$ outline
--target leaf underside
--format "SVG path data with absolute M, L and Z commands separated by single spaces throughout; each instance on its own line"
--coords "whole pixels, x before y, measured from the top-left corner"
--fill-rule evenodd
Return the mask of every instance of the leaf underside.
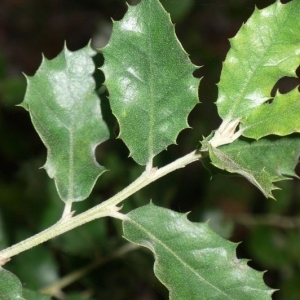
M 120 125 L 120 132 L 119 136 L 125 143 L 130 151 L 130 155 L 137 163 L 144 165 L 151 161 L 155 155 L 168 147 L 171 143 L 176 143 L 176 139 L 180 131 L 188 127 L 187 116 L 198 102 L 198 88 L 199 80 L 193 77 L 192 73 L 196 68 L 190 61 L 187 54 L 183 49 L 175 35 L 174 26 L 158 0 L 143 0 L 139 5 L 129 6 L 127 12 L 122 20 L 113 23 L 113 33 L 107 46 L 102 49 L 105 61 L 102 69 L 105 75 L 105 84 L 109 91 L 111 108 Z
M 92 57 L 95 53 L 89 45 L 79 51 L 71 52 L 65 48 L 56 58 L 50 61 L 44 58 L 40 67 L 33 77 L 27 77 L 28 86 L 24 100 L 21 105 L 29 111 L 33 125 L 47 148 L 47 160 L 44 166 L 49 176 L 54 179 L 60 197 L 64 202 L 81 201 L 88 197 L 98 177 L 106 170 L 95 161 L 95 147 L 109 137 L 109 132 L 101 114 L 99 99 L 95 92 L 95 84 L 92 75 L 95 69 Z
M 127 215 L 128 219 L 123 221 L 124 237 L 131 242 L 149 248 L 155 255 L 154 272 L 161 282 L 168 288 L 171 300 L 206 299 L 232 299 L 261 299 L 271 299 L 272 290 L 265 285 L 262 278 L 263 273 L 254 270 L 247 266 L 247 260 L 236 258 L 236 244 L 224 240 L 210 229 L 207 223 L 193 223 L 188 220 L 186 214 L 182 214 L 150 204 L 134 210 Z
M 240 118 L 242 124 L 240 128 L 244 129 L 243 136 L 257 139 L 263 136 L 273 134 L 284 135 L 294 132 L 299 132 L 300 126 L 299 118 L 294 118 L 300 111 L 300 96 L 298 90 L 294 90 L 286 95 L 277 94 L 272 104 L 264 103 L 271 99 L 271 91 L 279 79 L 286 76 L 291 77 L 297 77 L 295 72 L 300 63 L 300 24 L 299 19 L 300 1 L 291 1 L 285 5 L 278 1 L 262 10 L 255 9 L 254 13 L 241 28 L 236 36 L 230 40 L 231 48 L 224 63 L 219 84 L 219 96 L 217 102 L 218 112 L 223 120 L 232 120 Z
M 209 152 L 211 161 L 214 166 L 232 173 L 236 173 L 242 175 L 261 190 L 263 194 L 267 197 L 273 198 L 272 191 L 278 188 L 273 183 L 278 181 L 285 180 L 297 175 L 294 170 L 299 161 L 298 159 L 300 154 L 300 138 L 298 134 L 285 137 L 275 137 L 263 138 L 257 141 L 244 138 L 239 139 L 230 144 L 217 148 L 210 147 Z

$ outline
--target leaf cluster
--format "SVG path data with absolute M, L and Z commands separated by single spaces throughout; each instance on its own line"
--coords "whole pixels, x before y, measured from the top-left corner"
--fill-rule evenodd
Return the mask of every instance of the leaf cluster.
M 295 169 L 298 162 L 300 145 L 298 115 L 299 109 L 299 89 L 294 89 L 285 94 L 276 93 L 272 98 L 272 91 L 277 81 L 286 76 L 295 77 L 297 68 L 300 64 L 299 27 L 297 13 L 300 9 L 299 0 L 284 4 L 279 1 L 264 9 L 256 10 L 234 38 L 230 39 L 231 48 L 224 62 L 218 87 L 219 93 L 216 105 L 222 121 L 220 126 L 200 142 L 202 146 L 189 154 L 161 168 L 156 167 L 154 157 L 176 142 L 179 133 L 188 126 L 187 117 L 198 102 L 198 92 L 199 80 L 192 76 L 197 67 L 192 63 L 177 38 L 170 17 L 158 0 L 144 0 L 136 6 L 130 6 L 122 20 L 114 21 L 112 34 L 109 43 L 100 50 L 104 58 L 103 71 L 105 78 L 103 87 L 98 91 L 93 75 L 95 71 L 94 52 L 90 45 L 72 53 L 66 48 L 53 60 L 43 59 L 42 64 L 34 76 L 27 76 L 27 88 L 24 100 L 21 105 L 29 112 L 34 127 L 47 149 L 47 159 L 44 167 L 49 177 L 54 179 L 57 191 L 65 206 L 62 218 L 57 224 L 57 228 L 68 227 L 73 221 L 73 228 L 97 218 L 111 216 L 123 220 L 122 229 L 125 238 L 132 243 L 149 248 L 155 255 L 154 271 L 157 277 L 168 289 L 170 299 L 195 299 L 199 297 L 210 299 L 244 299 L 249 298 L 269 299 L 274 291 L 263 283 L 262 274 L 250 268 L 245 260 L 236 259 L 236 245 L 221 238 L 209 228 L 208 223 L 192 223 L 182 214 L 150 204 L 133 210 L 126 214 L 119 212 L 118 204 L 137 191 L 153 181 L 196 160 L 203 160 L 205 166 L 209 165 L 244 177 L 258 188 L 267 197 L 273 198 L 273 191 L 277 188 L 276 183 L 296 176 Z M 112 130 L 102 110 L 104 98 L 101 92 L 108 89 L 110 108 L 118 123 L 118 136 L 129 150 L 129 154 L 136 163 L 145 167 L 141 175 L 125 189 L 92 209 L 73 217 L 72 204 L 88 198 L 98 178 L 106 169 L 96 161 L 96 147 L 108 139 Z M 7 299 L 48 298 L 23 291 L 20 281 L 11 273 L 1 268 L 2 283 L 0 291 Z M 60 238 L 55 242 L 70 253 L 77 247 L 82 252 L 89 249 L 70 236 L 71 246 Z M 8 248 L 0 253 L 2 264 L 10 257 Z M 92 234 L 91 243 L 98 236 L 104 240 L 105 230 Z M 95 230 L 92 225 L 87 232 Z

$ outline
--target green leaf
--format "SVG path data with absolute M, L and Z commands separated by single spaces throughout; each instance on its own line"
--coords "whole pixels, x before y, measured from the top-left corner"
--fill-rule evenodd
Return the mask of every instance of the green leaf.
M 12 273 L 0 267 L 0 299 L 3 300 L 25 300 L 22 295 L 22 286 L 20 280 Z
M 232 120 L 246 117 L 255 109 L 271 98 L 271 90 L 279 79 L 285 76 L 296 77 L 295 71 L 300 63 L 300 39 L 299 35 L 300 29 L 299 15 L 300 7 L 300 1 L 292 1 L 286 4 L 276 1 L 273 5 L 261 10 L 256 9 L 248 21 L 243 25 L 238 33 L 230 42 L 231 48 L 225 60 L 219 84 L 219 96 L 217 102 L 218 111 L 223 120 Z M 286 107 L 290 104 L 286 103 Z
M 28 86 L 24 100 L 21 105 L 30 112 L 31 119 L 35 128 L 48 150 L 45 168 L 49 176 L 54 179 L 59 195 L 64 202 L 81 201 L 88 197 L 98 177 L 106 170 L 95 161 L 95 147 L 109 137 L 109 132 L 101 114 L 99 99 L 95 92 L 95 84 L 92 75 L 95 69 L 92 57 L 95 53 L 89 45 L 79 51 L 71 52 L 64 48 L 61 54 L 51 61 L 44 58 L 40 67 L 33 77 L 27 77 Z
M 207 223 L 192 223 L 187 219 L 186 214 L 182 214 L 150 204 L 149 205 L 136 209 L 128 214 L 123 224 L 125 238 L 132 242 L 150 249 L 155 256 L 154 272 L 159 279 L 169 290 L 171 300 L 204 299 L 232 299 L 271 299 L 272 290 L 263 283 L 262 273 L 256 271 L 247 266 L 247 260 L 236 258 L 236 244 L 224 240 L 210 229 Z
M 286 94 L 281 94 L 278 92 L 273 100 L 273 102 L 269 104 L 268 103 L 261 106 L 256 109 L 248 116 L 242 121 L 243 136 L 258 139 L 265 136 L 272 134 L 282 136 L 290 134 L 296 132 L 300 132 L 300 124 L 299 120 L 300 112 L 300 94 L 297 88 Z
M 199 80 L 193 77 L 192 73 L 196 68 L 190 61 L 187 54 L 183 49 L 175 35 L 174 26 L 158 0 L 143 0 L 140 4 L 130 7 L 122 20 L 113 23 L 113 32 L 108 45 L 102 49 L 105 61 L 102 69 L 106 78 L 105 84 L 109 89 L 111 108 L 120 125 L 120 132 L 119 136 L 125 143 L 130 151 L 130 155 L 137 163 L 144 165 L 151 161 L 153 157 L 173 143 L 176 143 L 176 139 L 180 131 L 188 127 L 187 120 L 188 115 L 198 101 L 197 95 Z
M 221 169 L 232 173 L 236 173 L 242 175 L 261 190 L 263 194 L 267 197 L 273 198 L 272 191 L 278 188 L 272 183 L 279 181 L 288 179 L 288 176 L 297 176 L 294 170 L 298 162 L 300 151 L 300 141 L 299 136 L 287 136 L 289 137 L 274 138 L 265 138 L 255 141 L 242 138 L 237 140 L 232 143 L 219 148 L 209 147 L 209 153 L 212 164 Z

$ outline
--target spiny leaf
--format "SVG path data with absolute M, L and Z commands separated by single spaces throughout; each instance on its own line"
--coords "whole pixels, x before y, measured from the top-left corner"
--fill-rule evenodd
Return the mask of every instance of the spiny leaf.
M 108 45 L 102 49 L 105 60 L 103 69 L 106 79 L 105 83 L 109 89 L 111 107 L 114 114 L 117 118 L 120 126 L 120 137 L 130 150 L 130 154 L 137 163 L 144 165 L 151 161 L 154 156 L 176 141 L 178 133 L 188 126 L 187 121 L 187 116 L 198 101 L 197 93 L 199 81 L 191 75 L 196 68 L 190 61 L 187 54 L 183 49 L 175 35 L 174 26 L 158 0 L 143 0 L 140 4 L 130 7 L 122 20 L 113 24 L 113 32 Z
M 219 85 L 219 96 L 217 102 L 218 111 L 222 119 L 230 120 L 247 117 L 255 109 L 271 98 L 271 91 L 273 87 L 280 78 L 285 76 L 296 77 L 295 71 L 300 63 L 300 24 L 299 19 L 300 1 L 291 1 L 285 5 L 278 1 L 272 5 L 259 11 L 257 8 L 246 24 L 243 25 L 237 35 L 230 41 L 231 47 L 224 63 Z M 286 103 L 286 107 L 290 104 Z
M 300 94 L 297 88 L 286 94 L 277 93 L 272 103 L 263 105 L 254 110 L 253 112 L 242 121 L 243 136 L 258 139 L 264 136 L 268 135 L 273 134 L 281 136 L 287 135 L 296 132 L 300 132 L 300 123 L 299 119 L 300 115 Z
M 225 170 L 231 173 L 236 173 L 242 175 L 261 190 L 266 197 L 273 198 L 272 191 L 278 188 L 272 183 L 279 181 L 288 179 L 288 176 L 297 176 L 294 170 L 297 164 L 300 153 L 300 137 L 295 135 L 296 136 L 290 136 L 278 138 L 263 138 L 257 141 L 253 141 L 246 139 L 239 139 L 228 145 L 216 148 L 210 146 L 209 150 L 210 158 L 213 164 L 220 169 Z
M 66 202 L 83 200 L 88 197 L 98 177 L 106 170 L 95 161 L 95 147 L 108 138 L 109 134 L 107 127 L 102 118 L 99 100 L 95 92 L 95 84 L 92 75 L 95 69 L 92 57 L 95 53 L 89 45 L 79 51 L 70 52 L 65 47 L 61 54 L 51 61 L 44 58 L 40 67 L 33 77 L 27 77 L 28 86 L 22 106 L 29 111 L 34 126 L 48 150 L 45 168 L 49 176 L 54 179 L 59 194 L 62 200 Z
M 187 219 L 186 214 L 182 214 L 150 204 L 131 211 L 123 222 L 124 237 L 134 243 L 149 248 L 155 255 L 154 272 L 159 279 L 169 290 L 171 300 L 210 299 L 221 300 L 232 299 L 271 299 L 272 290 L 263 283 L 262 273 L 256 271 L 247 266 L 247 260 L 236 258 L 236 244 L 224 240 L 210 229 L 207 223 L 192 223 Z

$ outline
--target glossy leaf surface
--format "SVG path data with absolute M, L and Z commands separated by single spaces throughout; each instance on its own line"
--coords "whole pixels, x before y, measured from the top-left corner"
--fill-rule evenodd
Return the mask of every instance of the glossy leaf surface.
M 273 138 L 264 138 L 257 141 L 253 141 L 246 139 L 241 139 L 237 140 L 231 144 L 223 146 L 219 148 L 214 148 L 210 146 L 209 152 L 212 163 L 217 167 L 228 172 L 240 174 L 261 190 L 265 196 L 273 198 L 272 191 L 277 187 L 272 183 L 283 180 L 288 179 L 288 177 L 297 176 L 294 170 L 297 164 L 300 153 L 300 141 L 299 136 L 287 136 L 289 137 Z
M 27 77 L 28 86 L 22 106 L 29 111 L 33 125 L 47 148 L 47 160 L 44 167 L 50 177 L 54 179 L 59 195 L 64 202 L 83 200 L 88 197 L 98 176 L 105 171 L 95 160 L 95 147 L 108 138 L 109 134 L 107 127 L 102 118 L 99 99 L 95 92 L 95 84 L 92 75 L 95 69 L 92 56 L 96 53 L 88 46 L 78 51 L 71 52 L 65 48 L 60 55 L 50 61 L 44 58 L 40 67 L 33 77 Z
M 154 272 L 161 282 L 168 288 L 171 300 L 196 299 L 238 299 L 271 299 L 272 290 L 263 284 L 262 273 L 256 271 L 247 266 L 247 261 L 236 257 L 236 245 L 223 239 L 211 230 L 207 223 L 193 223 L 188 220 L 186 214 L 182 214 L 150 204 L 134 210 L 127 215 L 128 219 L 123 221 L 124 237 L 132 242 L 150 249 L 155 255 Z
M 282 136 L 290 134 L 296 132 L 300 132 L 300 94 L 297 88 L 286 94 L 281 94 L 278 92 L 273 100 L 273 102 L 269 104 L 267 103 L 256 109 L 247 117 L 242 121 L 243 125 L 240 127 L 244 129 L 243 135 L 247 137 L 258 139 L 265 136 L 272 134 Z
M 218 111 L 220 116 L 224 119 L 231 120 L 239 118 L 245 118 L 266 101 L 271 98 L 271 92 L 273 87 L 280 78 L 285 76 L 296 77 L 295 72 L 300 63 L 300 24 L 299 19 L 300 1 L 292 1 L 286 4 L 276 1 L 273 5 L 261 10 L 256 9 L 254 13 L 242 27 L 236 36 L 230 40 L 231 48 L 224 63 L 219 85 L 219 96 L 217 102 Z M 289 107 L 288 102 L 285 107 Z
M 121 21 L 114 22 L 112 36 L 107 46 L 102 49 L 105 61 L 102 69 L 106 78 L 105 83 L 109 89 L 111 107 L 114 114 L 117 118 L 120 126 L 120 132 L 119 136 L 125 143 L 130 151 L 130 155 L 137 163 L 144 165 L 151 161 L 153 157 L 171 144 L 176 143 L 176 139 L 180 131 L 188 127 L 187 116 L 198 101 L 197 93 L 199 80 L 193 77 L 192 73 L 196 68 L 190 61 L 187 54 L 183 49 L 175 35 L 174 26 L 158 0 L 144 0 L 136 6 L 129 6 L 127 12 Z

